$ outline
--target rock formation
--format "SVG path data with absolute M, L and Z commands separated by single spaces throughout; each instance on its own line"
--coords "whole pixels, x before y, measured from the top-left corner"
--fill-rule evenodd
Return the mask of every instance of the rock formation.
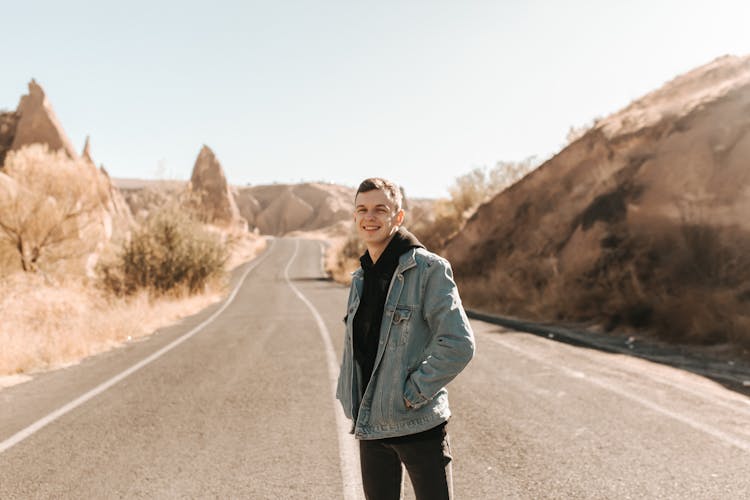
M 460 233 L 449 242 L 444 253 L 452 261 L 459 284 L 472 306 L 504 313 L 543 319 L 595 319 L 608 324 L 655 328 L 662 337 L 673 336 L 720 343 L 741 329 L 750 327 L 750 261 L 745 250 L 750 240 L 750 57 L 723 57 L 677 78 L 602 121 L 532 173 L 479 208 Z
M 246 225 L 240 214 L 220 163 L 211 149 L 204 144 L 196 160 L 193 170 L 189 187 L 191 192 L 197 199 L 191 201 L 198 203 L 199 210 L 207 222 L 228 226 Z
M 18 119 L 13 141 L 10 150 L 16 150 L 26 145 L 37 143 L 47 144 L 51 151 L 61 149 L 71 158 L 78 158 L 76 153 L 45 94 L 44 90 L 32 79 L 28 85 L 29 93 L 21 98 L 17 109 Z
M 81 155 L 81 158 L 92 165 L 96 165 L 91 155 L 90 138 L 91 137 L 87 136 L 85 142 Z M 107 177 L 109 177 L 108 174 Z
M 128 207 L 104 170 L 96 167 L 90 152 L 90 143 L 87 137 L 82 158 L 77 155 L 41 87 L 33 79 L 29 84 L 29 94 L 22 97 L 15 113 L 0 113 L 0 167 L 19 186 L 24 195 L 5 196 L 4 219 L 15 220 L 22 216 L 41 233 L 54 229 L 54 237 L 48 237 L 42 244 L 59 249 L 48 254 L 49 260 L 54 252 L 62 260 L 78 260 L 84 262 L 87 272 L 91 274 L 98 258 L 106 243 L 114 237 L 122 237 L 129 229 L 132 218 Z M 58 219 L 62 226 L 56 229 L 48 225 Z M 14 239 L 5 232 L 4 244 Z M 61 241 L 50 246 L 51 239 Z M 3 189 L 11 184 L 3 181 Z M 13 215 L 12 210 L 20 212 Z

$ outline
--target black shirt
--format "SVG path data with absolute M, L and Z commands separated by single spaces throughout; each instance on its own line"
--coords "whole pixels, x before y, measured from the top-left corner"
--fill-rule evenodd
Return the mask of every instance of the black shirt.
M 411 248 L 424 246 L 410 233 L 401 227 L 395 234 L 377 261 L 373 263 L 368 251 L 359 259 L 364 273 L 363 291 L 353 324 L 354 332 L 354 355 L 362 370 L 363 378 L 362 388 L 363 394 L 371 377 L 377 355 L 381 324 L 385 303 L 393 275 L 398 265 L 400 256 Z
M 411 248 L 423 246 L 414 235 L 400 227 L 377 261 L 373 263 L 368 250 L 360 259 L 364 275 L 363 290 L 358 309 L 354 318 L 354 355 L 362 370 L 363 377 L 362 392 L 364 392 L 371 378 L 378 349 L 380 330 L 385 303 L 393 275 L 398 265 L 400 256 Z M 383 439 L 379 441 L 395 444 L 402 444 L 427 440 L 444 439 L 446 434 L 446 421 L 435 427 L 416 434 Z

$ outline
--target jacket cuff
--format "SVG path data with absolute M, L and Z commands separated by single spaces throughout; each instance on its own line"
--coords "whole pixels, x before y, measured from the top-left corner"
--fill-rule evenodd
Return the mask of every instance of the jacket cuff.
M 412 408 L 416 409 L 424 405 L 430 400 L 422 395 L 414 382 L 409 378 L 405 384 L 404 393 L 404 398 L 409 404 Z

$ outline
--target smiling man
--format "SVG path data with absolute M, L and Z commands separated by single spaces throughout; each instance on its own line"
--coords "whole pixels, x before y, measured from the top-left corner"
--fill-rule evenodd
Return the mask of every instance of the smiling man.
M 474 355 L 474 338 L 447 261 L 426 249 L 415 237 L 401 226 L 404 220 L 401 191 L 396 184 L 382 178 L 369 178 L 361 183 L 355 196 L 354 222 L 359 237 L 368 249 L 361 258 L 361 268 L 354 273 L 348 301 L 344 352 L 337 390 L 344 412 L 353 422 L 353 432 L 360 444 L 360 458 L 364 491 L 368 500 L 400 499 L 402 487 L 402 463 L 409 474 L 417 499 L 439 500 L 452 498 L 451 456 L 446 423 L 450 416 L 446 386 L 466 365 Z

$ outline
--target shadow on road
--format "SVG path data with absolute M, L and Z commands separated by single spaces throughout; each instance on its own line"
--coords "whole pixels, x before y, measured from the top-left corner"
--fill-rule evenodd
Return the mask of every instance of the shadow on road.
M 328 277 L 322 276 L 318 276 L 314 277 L 293 277 L 290 281 L 297 282 L 332 282 L 332 279 Z
M 739 356 L 731 356 L 725 353 L 709 352 L 708 348 L 664 344 L 652 339 L 637 338 L 633 336 L 594 332 L 572 326 L 531 322 L 498 316 L 467 310 L 467 315 L 471 318 L 502 326 L 516 331 L 520 331 L 576 346 L 633 356 L 692 372 L 710 379 L 733 391 L 750 397 L 750 363 Z

